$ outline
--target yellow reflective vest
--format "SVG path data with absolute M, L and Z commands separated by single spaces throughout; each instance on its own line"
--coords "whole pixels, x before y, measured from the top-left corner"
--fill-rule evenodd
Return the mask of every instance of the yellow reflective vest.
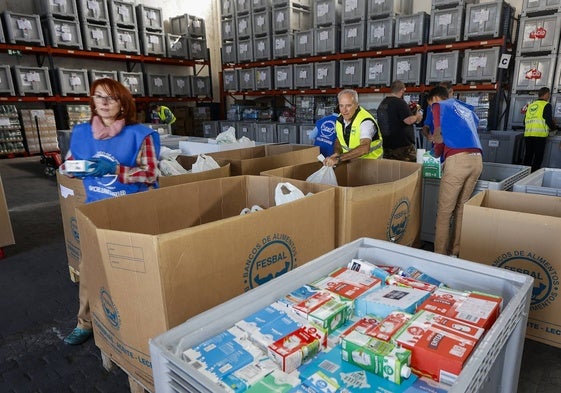
M 378 136 L 378 139 L 371 141 L 369 153 L 362 156 L 359 158 L 370 159 L 377 159 L 383 157 L 382 136 L 376 121 L 372 115 L 366 110 L 360 107 L 352 120 L 350 127 L 351 127 L 349 140 L 349 144 L 346 143 L 343 132 L 344 132 L 344 125 L 341 115 L 336 122 L 336 132 L 338 140 L 344 153 L 353 149 L 360 145 L 360 124 L 365 120 L 372 120 L 375 128 L 375 132 Z
M 547 137 L 549 134 L 549 128 L 543 116 L 544 108 L 549 102 L 545 100 L 539 99 L 530 104 L 527 109 L 525 116 L 525 128 L 524 137 Z
M 160 105 L 160 110 L 158 113 L 160 120 L 164 123 L 168 124 L 172 124 L 176 121 L 176 117 L 168 107 L 162 105 L 161 107 Z

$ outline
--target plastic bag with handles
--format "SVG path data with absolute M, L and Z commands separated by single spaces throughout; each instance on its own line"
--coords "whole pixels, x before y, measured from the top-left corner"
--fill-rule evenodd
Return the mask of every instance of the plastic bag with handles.
M 302 191 L 292 184 L 288 182 L 282 182 L 277 184 L 275 191 L 275 201 L 276 205 L 281 205 L 285 203 L 291 202 L 304 197 L 305 196 Z
M 338 186 L 337 180 L 335 175 L 334 168 L 329 166 L 322 166 L 319 170 L 308 176 L 306 180 L 307 182 L 325 184 L 329 185 Z
M 197 158 L 196 162 L 194 163 L 193 164 L 191 169 L 193 173 L 196 173 L 210 170 L 219 168 L 220 167 L 218 163 L 213 159 L 215 158 L 202 154 L 200 154 Z

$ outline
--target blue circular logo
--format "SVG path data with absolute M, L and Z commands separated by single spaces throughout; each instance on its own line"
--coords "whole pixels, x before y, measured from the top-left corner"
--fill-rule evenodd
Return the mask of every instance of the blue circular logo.
M 78 243 L 80 242 L 77 221 L 76 217 L 71 217 L 70 221 L 70 225 L 71 231 L 73 237 Z
M 289 236 L 282 234 L 276 234 L 267 236 L 254 246 L 247 258 L 244 271 L 244 280 L 245 292 L 265 283 L 291 270 L 296 267 L 296 248 L 293 241 Z
M 116 306 L 113 302 L 109 293 L 105 288 L 101 288 L 100 293 L 100 298 L 105 315 L 110 324 L 115 328 L 118 329 L 120 328 L 120 320 L 119 313 Z
M 390 216 L 389 222 L 387 226 L 387 240 L 394 242 L 399 242 L 406 232 L 407 226 L 409 220 L 410 212 L 410 205 L 408 199 L 405 198 L 399 201 L 395 206 Z

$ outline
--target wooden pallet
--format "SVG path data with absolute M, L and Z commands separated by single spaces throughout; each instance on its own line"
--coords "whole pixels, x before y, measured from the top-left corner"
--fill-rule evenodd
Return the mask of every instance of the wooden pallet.
M 74 283 L 78 283 L 80 280 L 79 275 L 80 277 L 79 271 L 73 267 L 72 266 L 68 266 L 69 268 L 70 278 Z
M 125 370 L 121 368 L 122 371 L 128 375 L 129 384 L 131 393 L 151 393 L 151 391 L 146 388 L 141 382 L 137 380 Z M 114 362 L 110 356 L 101 351 L 102 363 L 105 370 L 110 371 L 115 367 L 121 367 L 116 363 Z

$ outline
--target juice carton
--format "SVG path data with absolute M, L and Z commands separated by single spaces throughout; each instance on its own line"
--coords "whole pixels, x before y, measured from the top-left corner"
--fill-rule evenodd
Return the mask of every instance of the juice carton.
M 375 290 L 371 291 L 355 300 L 355 314 L 358 316 L 373 315 L 384 318 L 393 311 L 401 311 L 406 313 L 413 314 L 419 305 L 429 297 L 429 292 L 413 288 L 401 287 L 392 285 L 379 288 Z
M 313 324 L 325 330 L 329 334 L 347 322 L 353 313 L 353 305 L 351 301 L 341 301 L 334 298 L 309 313 L 308 320 Z
M 434 285 L 438 287 L 444 285 L 442 282 L 415 268 L 411 266 L 406 268 L 403 272 L 405 276 L 424 282 Z
M 313 286 L 307 284 L 291 292 L 287 295 L 278 300 L 279 303 L 283 303 L 289 306 L 293 306 L 293 305 L 304 301 L 309 298 L 320 290 Z
M 322 346 L 320 340 L 314 332 L 310 332 L 306 327 L 303 327 L 269 345 L 268 350 L 269 355 L 280 367 L 283 372 L 290 373 L 296 370 L 302 363 L 311 358 L 320 351 Z

